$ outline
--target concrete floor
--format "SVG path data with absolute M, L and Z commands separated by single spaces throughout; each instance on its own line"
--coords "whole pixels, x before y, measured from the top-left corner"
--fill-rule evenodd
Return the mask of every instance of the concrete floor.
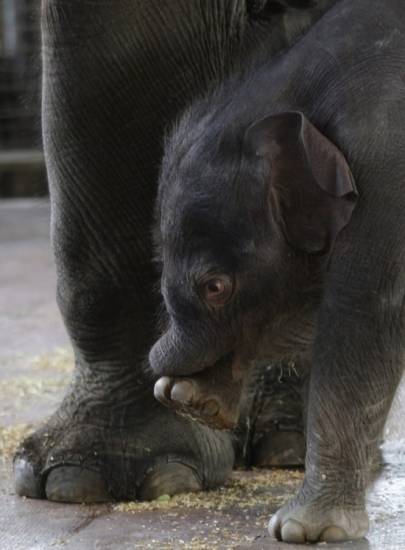
M 55 548 L 87 550 L 150 548 L 155 549 L 268 549 L 277 550 L 300 547 L 276 543 L 268 537 L 265 529 L 269 515 L 294 492 L 303 474 L 294 471 L 236 472 L 227 488 L 208 494 L 178 497 L 149 504 L 113 505 L 65 505 L 19 498 L 14 494 L 11 475 L 11 457 L 18 440 L 56 407 L 69 380 L 72 364 L 66 334 L 55 304 L 55 277 L 48 236 L 49 205 L 42 201 L 4 201 L 0 206 L 0 550 L 39 550 Z M 402 385 L 385 431 L 385 455 L 388 463 L 370 491 L 368 504 L 371 520 L 371 530 L 367 540 L 329 547 L 342 549 L 405 550 L 405 384 Z

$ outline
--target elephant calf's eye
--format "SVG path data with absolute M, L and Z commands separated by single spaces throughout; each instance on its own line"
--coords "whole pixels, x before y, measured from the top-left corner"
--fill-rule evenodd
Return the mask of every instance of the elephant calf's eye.
M 231 278 L 226 275 L 217 275 L 204 278 L 199 285 L 199 291 L 201 296 L 207 304 L 213 307 L 219 307 L 224 305 L 228 301 L 232 294 L 233 290 L 233 283 Z

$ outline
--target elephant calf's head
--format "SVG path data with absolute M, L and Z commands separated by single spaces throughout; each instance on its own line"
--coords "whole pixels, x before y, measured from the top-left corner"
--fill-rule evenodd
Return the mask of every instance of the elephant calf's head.
M 286 319 L 296 319 L 315 295 L 319 295 L 319 273 L 339 232 L 349 221 L 357 196 L 350 169 L 340 151 L 299 112 L 288 112 L 269 116 L 241 126 L 224 119 L 224 114 L 198 115 L 198 105 L 185 114 L 166 144 L 159 189 L 156 236 L 162 267 L 161 289 L 168 318 L 166 331 L 150 351 L 150 363 L 156 374 L 172 376 L 193 374 L 212 366 L 225 357 L 243 359 L 256 357 L 266 341 L 266 348 Z

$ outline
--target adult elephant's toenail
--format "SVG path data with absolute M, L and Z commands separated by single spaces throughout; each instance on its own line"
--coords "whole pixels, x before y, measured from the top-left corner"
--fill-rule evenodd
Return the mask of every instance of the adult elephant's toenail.
M 344 529 L 336 526 L 330 526 L 325 529 L 321 534 L 319 540 L 322 542 L 341 542 L 349 540 L 348 536 Z
M 33 465 L 28 460 L 21 458 L 14 460 L 14 480 L 16 493 L 20 496 L 25 496 L 31 498 L 43 498 L 43 496 L 41 488 L 40 477 L 35 475 Z
M 283 524 L 281 528 L 281 539 L 286 542 L 298 544 L 305 543 L 306 541 L 305 530 L 303 526 L 298 522 L 290 519 Z
M 171 391 L 171 399 L 182 404 L 187 405 L 192 403 L 193 397 L 193 384 L 189 381 L 183 380 L 174 384 L 174 385 Z
M 106 502 L 111 500 L 105 481 L 98 472 L 82 468 L 78 466 L 60 466 L 51 470 L 47 477 L 45 491 L 47 500 L 59 502 L 83 503 Z
M 152 500 L 157 498 L 162 495 L 172 495 L 184 492 L 194 492 L 202 490 L 202 484 L 195 470 L 191 467 L 181 463 L 175 462 L 171 463 L 166 462 L 162 462 L 144 478 L 143 482 L 139 489 L 139 494 L 138 496 L 140 500 Z

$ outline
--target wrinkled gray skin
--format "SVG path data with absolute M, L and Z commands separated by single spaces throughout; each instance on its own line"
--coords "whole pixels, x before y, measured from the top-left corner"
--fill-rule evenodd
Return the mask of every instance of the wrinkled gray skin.
M 369 529 L 364 499 L 375 448 L 403 370 L 405 331 L 405 169 L 403 154 L 405 143 L 405 2 L 399 0 L 374 0 L 341 0 L 287 52 L 272 62 L 257 55 L 239 73 L 186 111 L 167 141 L 160 182 L 157 223 L 157 244 L 163 267 L 162 290 L 168 314 L 167 330 L 149 354 L 154 372 L 165 376 L 157 384 L 157 396 L 165 403 L 200 416 L 216 414 L 211 405 L 201 412 L 202 397 L 193 398 L 202 372 L 207 377 L 226 361 L 231 365 L 248 364 L 252 358 L 305 357 L 311 360 L 307 425 L 306 476 L 298 495 L 271 519 L 269 530 L 278 539 L 290 542 L 336 541 L 363 537 Z
M 181 417 L 163 407 L 153 398 L 153 378 L 145 367 L 148 352 L 157 335 L 156 322 L 159 301 L 154 290 L 157 277 L 152 260 L 151 229 L 164 130 L 193 98 L 207 90 L 211 83 L 221 80 L 238 60 L 269 36 L 273 53 L 289 43 L 333 2 L 322 0 L 312 9 L 279 11 L 290 4 L 306 7 L 306 1 L 258 2 L 228 0 L 43 0 L 41 7 L 43 46 L 43 137 L 50 187 L 52 214 L 52 235 L 58 278 L 57 300 L 74 348 L 77 365 L 73 384 L 57 412 L 37 431 L 23 442 L 15 458 L 16 491 L 21 495 L 67 502 L 86 502 L 119 499 L 153 498 L 160 494 L 214 487 L 225 480 L 233 465 L 234 451 L 230 433 L 218 433 Z

